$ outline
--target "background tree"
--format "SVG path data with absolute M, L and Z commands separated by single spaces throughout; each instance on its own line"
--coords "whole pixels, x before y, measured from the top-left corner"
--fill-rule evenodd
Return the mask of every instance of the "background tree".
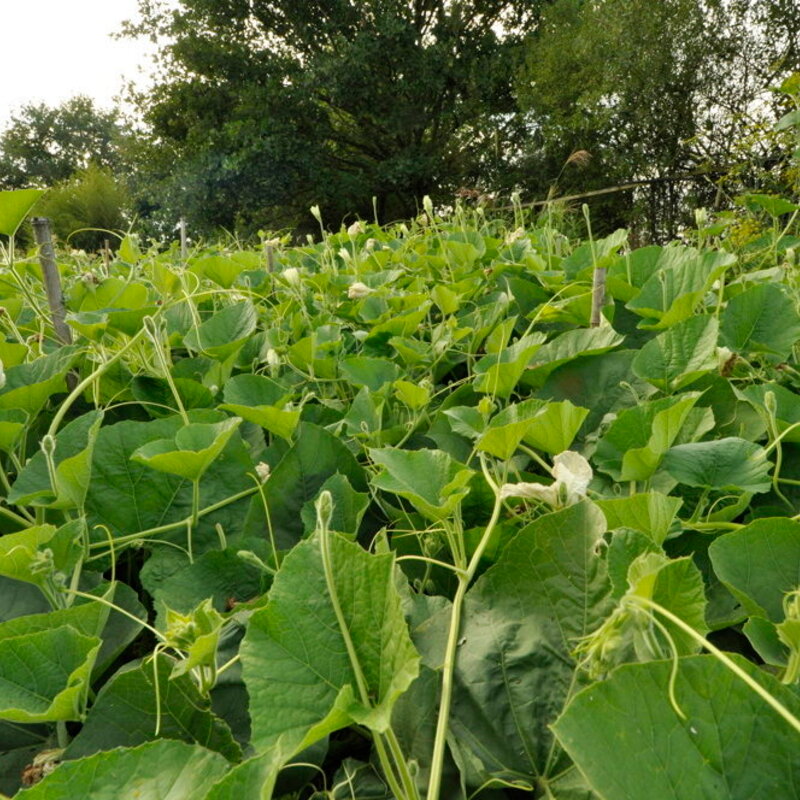
M 128 210 L 131 204 L 129 193 L 124 183 L 118 180 L 110 169 L 91 164 L 87 168 L 51 188 L 37 206 L 37 214 L 51 219 L 54 231 L 61 240 L 78 249 L 95 250 L 102 248 L 107 239 L 112 248 L 116 248 L 120 239 L 113 234 L 126 231 L 130 222 Z
M 66 180 L 80 170 L 84 170 L 91 164 L 101 167 L 115 168 L 120 166 L 120 149 L 124 136 L 123 127 L 117 112 L 98 109 L 90 98 L 77 96 L 59 106 L 51 107 L 44 104 L 24 106 L 12 116 L 9 124 L 0 135 L 0 188 L 49 187 Z
M 769 125 L 775 114 L 767 88 L 800 65 L 798 39 L 800 16 L 781 0 L 606 0 L 558 0 L 544 12 L 540 25 L 529 41 L 526 64 L 519 81 L 521 103 L 533 120 L 534 144 L 527 155 L 540 175 L 553 176 L 573 150 L 589 150 L 593 157 L 589 169 L 579 174 L 567 169 L 560 174 L 562 191 L 583 191 L 637 179 L 650 179 L 655 182 L 642 192 L 614 195 L 598 209 L 607 226 L 625 224 L 633 218 L 646 219 L 649 238 L 673 237 L 685 208 L 719 202 L 720 181 L 743 156 L 742 145 L 756 127 Z M 752 150 L 743 158 L 749 165 L 770 160 L 770 152 Z M 669 178 L 697 172 L 697 182 L 677 183 Z
M 138 99 L 152 134 L 145 164 L 167 216 L 190 215 L 200 228 L 275 226 L 298 223 L 311 204 L 320 203 L 327 219 L 336 224 L 348 214 L 373 215 L 373 195 L 381 221 L 412 215 L 423 194 L 449 199 L 461 184 L 493 186 L 510 182 L 514 154 L 519 151 L 525 131 L 516 110 L 513 82 L 519 43 L 536 20 L 542 0 L 509 3 L 502 0 L 364 0 L 317 0 L 305 3 L 281 0 L 181 0 L 174 9 L 157 0 L 140 0 L 140 19 L 126 28 L 129 35 L 147 35 L 165 40 L 156 87 Z

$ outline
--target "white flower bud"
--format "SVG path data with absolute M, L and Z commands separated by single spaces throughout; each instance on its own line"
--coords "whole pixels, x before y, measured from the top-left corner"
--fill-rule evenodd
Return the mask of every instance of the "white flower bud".
M 299 286 L 301 282 L 301 278 L 298 268 L 291 267 L 284 270 L 282 274 L 284 278 L 290 285 L 295 286 Z
M 256 473 L 261 483 L 265 483 L 269 478 L 271 473 L 271 469 L 269 465 L 265 462 L 260 462 L 255 466 Z
M 371 293 L 371 289 L 363 283 L 359 282 L 355 282 L 348 288 L 348 292 L 347 294 L 349 299 L 360 299 L 365 297 Z
M 365 232 L 365 228 L 363 223 L 361 220 L 357 220 L 347 228 L 347 232 L 350 237 L 355 237 Z
M 277 352 L 272 348 L 267 350 L 266 357 L 266 361 L 268 365 L 272 367 L 276 367 L 280 365 L 281 361 L 279 356 Z

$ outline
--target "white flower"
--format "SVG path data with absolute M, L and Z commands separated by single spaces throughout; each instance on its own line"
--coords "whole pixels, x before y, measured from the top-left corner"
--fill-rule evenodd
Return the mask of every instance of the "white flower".
M 364 249 L 370 251 L 376 249 L 380 244 L 378 240 L 374 238 L 368 238 L 364 245 Z
M 501 499 L 517 497 L 538 499 L 556 508 L 560 508 L 578 503 L 587 493 L 589 484 L 593 476 L 593 471 L 587 460 L 577 452 L 568 450 L 556 455 L 553 460 L 552 474 L 555 480 L 551 485 L 536 483 L 505 484 L 501 487 L 500 494 Z
M 361 220 L 357 220 L 347 228 L 347 232 L 350 237 L 354 237 L 365 232 L 365 228 L 363 223 Z
M 280 365 L 281 361 L 279 356 L 275 349 L 269 348 L 266 354 L 266 360 L 267 364 L 271 367 L 275 367 Z
M 555 456 L 553 460 L 554 466 L 552 473 L 557 482 L 566 488 L 567 492 L 566 505 L 571 505 L 580 501 L 587 493 L 589 484 L 593 476 L 593 471 L 588 461 L 580 454 L 574 451 L 568 450 Z
M 558 487 L 556 483 L 549 486 L 539 483 L 519 483 L 517 484 L 506 484 L 501 487 L 500 494 L 500 499 L 506 499 L 510 497 L 532 498 L 545 502 L 554 507 L 558 505 Z
M 728 348 L 723 346 L 723 347 L 716 347 L 717 367 L 721 371 L 731 366 L 731 361 L 735 356 L 734 352 Z
M 318 222 L 321 226 L 322 223 L 321 210 L 319 205 L 315 205 L 310 208 L 310 212 Z
M 285 280 L 291 285 L 295 286 L 299 286 L 301 281 L 300 274 L 298 268 L 291 267 L 284 270 L 282 274 Z
M 525 236 L 525 231 L 523 227 L 519 227 L 511 232 L 507 234 L 504 241 L 505 245 L 510 245 L 517 241 Z
M 265 462 L 260 462 L 255 466 L 256 473 L 261 483 L 265 483 L 270 476 L 271 472 L 270 466 Z
M 360 299 L 365 297 L 371 293 L 371 289 L 363 283 L 359 282 L 354 282 L 348 289 L 348 299 Z
M 348 263 L 352 260 L 352 255 L 350 251 L 345 248 L 340 248 L 338 252 L 339 257 L 345 262 Z
M 6 377 L 2 360 L 0 360 L 0 389 L 4 388 L 6 383 Z

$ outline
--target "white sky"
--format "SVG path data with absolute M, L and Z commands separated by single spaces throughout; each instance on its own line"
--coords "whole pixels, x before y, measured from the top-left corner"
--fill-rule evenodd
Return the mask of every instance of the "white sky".
M 136 18 L 137 0 L 0 0 L 0 17 L 2 21 L 2 34 L 0 38 L 0 131 L 7 124 L 12 113 L 24 104 L 43 102 L 54 106 L 77 94 L 89 95 L 102 107 L 112 107 L 114 97 L 119 94 L 125 80 L 135 79 L 137 83 L 146 85 L 146 76 L 150 69 L 152 46 L 145 40 L 115 40 L 108 35 L 119 30 L 123 20 Z

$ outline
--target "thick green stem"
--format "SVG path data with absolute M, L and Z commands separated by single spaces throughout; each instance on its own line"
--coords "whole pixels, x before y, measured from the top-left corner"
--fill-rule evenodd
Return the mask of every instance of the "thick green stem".
M 144 330 L 139 330 L 125 345 L 106 361 L 98 367 L 86 378 L 79 383 L 74 388 L 61 404 L 50 425 L 48 431 L 49 436 L 55 436 L 65 416 L 72 405 L 92 383 L 106 371 L 136 344 L 144 336 Z
M 684 621 L 657 603 L 644 597 L 636 596 L 635 602 L 648 608 L 664 617 L 691 637 L 716 658 L 769 705 L 793 728 L 800 734 L 800 720 L 723 652 L 716 647 Z
M 331 548 L 331 534 L 329 530 L 329 524 L 333 506 L 330 492 L 324 491 L 317 502 L 317 524 L 324 575 L 330 600 L 352 669 L 360 701 L 367 708 L 371 707 L 368 685 L 361 666 L 338 595 L 333 568 Z M 395 796 L 399 799 L 409 797 L 405 788 L 401 786 L 394 771 L 381 735 L 376 733 L 373 737 L 380 762 L 385 775 Z
M 438 800 L 441 789 L 441 783 L 452 698 L 455 665 L 464 599 L 468 588 L 477 570 L 480 560 L 498 520 L 502 505 L 499 489 L 491 479 L 482 461 L 485 476 L 495 492 L 495 502 L 491 518 L 467 568 L 465 575 L 460 576 L 452 608 L 450 626 L 442 671 L 442 691 L 427 794 L 426 800 Z
M 163 525 L 132 534 L 114 538 L 115 547 L 149 538 L 160 534 L 185 528 L 194 518 L 190 516 L 176 522 Z M 252 495 L 258 489 L 254 488 L 247 489 L 198 511 L 197 518 L 199 519 L 231 504 Z M 109 546 L 105 540 L 88 544 L 90 549 L 96 549 Z M 100 556 L 92 556 L 96 558 L 103 557 L 105 553 Z

